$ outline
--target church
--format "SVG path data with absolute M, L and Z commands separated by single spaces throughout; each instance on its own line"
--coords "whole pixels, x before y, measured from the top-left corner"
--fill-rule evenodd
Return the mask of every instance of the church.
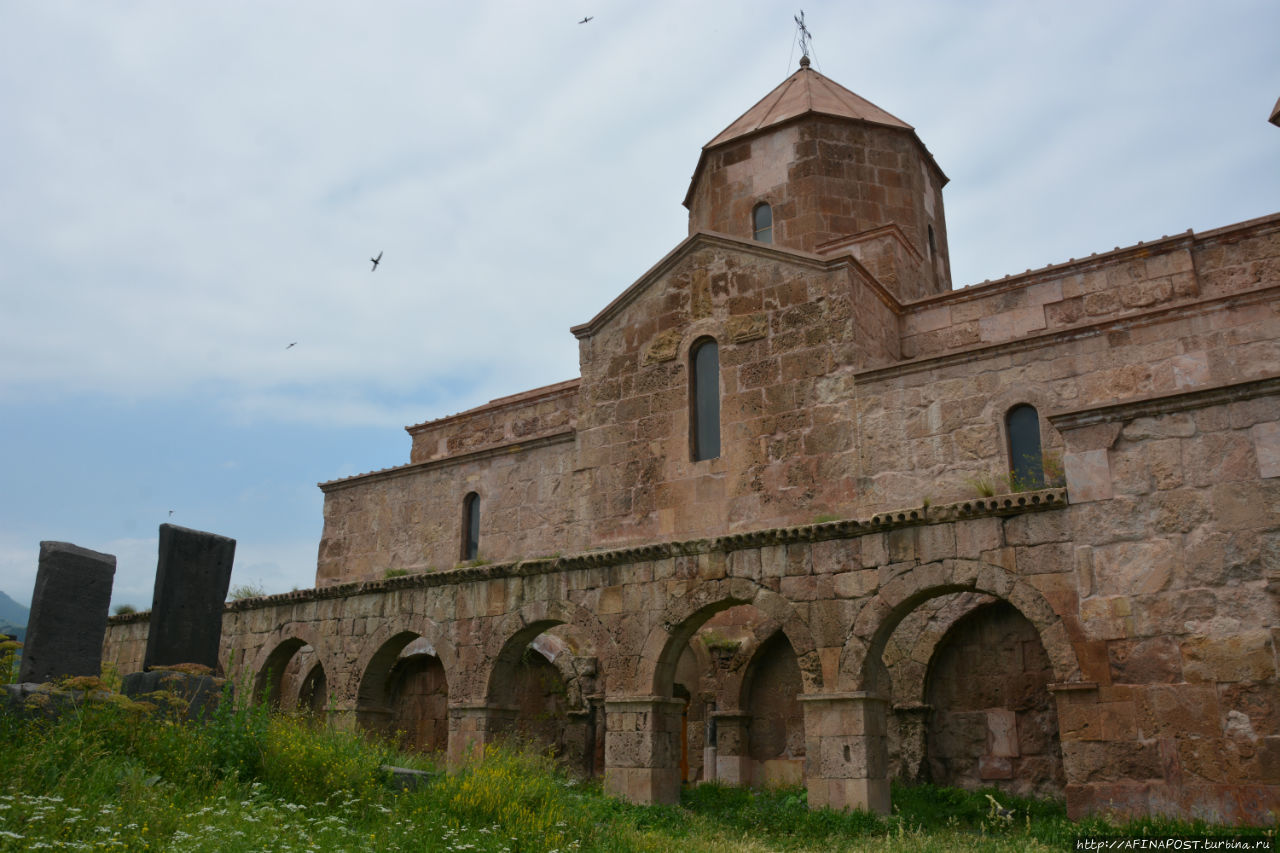
M 890 809 L 890 779 L 1063 797 L 1073 818 L 1099 811 L 1267 824 L 1280 802 L 1280 214 L 1129 246 L 967 287 L 953 289 L 942 190 L 949 179 L 911 125 L 817 72 L 804 57 L 796 71 L 702 147 L 687 191 L 688 237 L 572 333 L 579 342 L 580 376 L 412 426 L 407 464 L 322 484 L 325 501 L 315 589 L 228 603 L 222 645 L 264 698 L 399 737 L 406 745 L 459 759 L 512 732 L 548 742 L 574 772 L 604 776 L 606 790 L 638 802 L 674 802 L 687 784 L 806 785 L 811 807 Z M 112 619 L 107 652 L 125 672 L 145 641 L 146 614 Z

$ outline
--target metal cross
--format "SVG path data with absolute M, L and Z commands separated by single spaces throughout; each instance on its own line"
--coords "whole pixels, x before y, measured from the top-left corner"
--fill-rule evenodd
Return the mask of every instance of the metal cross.
M 812 37 L 805 24 L 803 9 L 798 16 L 794 16 L 794 20 L 797 26 L 802 53 L 804 57 L 809 57 L 809 42 Z

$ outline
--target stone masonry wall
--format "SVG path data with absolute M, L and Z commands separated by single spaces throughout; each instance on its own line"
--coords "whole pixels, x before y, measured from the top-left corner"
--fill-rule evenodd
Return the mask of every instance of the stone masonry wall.
M 626 550 L 421 574 L 231 603 L 224 619 L 225 656 L 255 674 L 281 646 L 308 644 L 324 669 L 338 720 L 358 715 L 362 680 L 383 649 L 422 635 L 440 657 L 449 690 L 451 755 L 516 724 L 506 706 L 490 705 L 532 636 L 560 625 L 573 632 L 577 656 L 596 658 L 606 714 L 606 785 L 620 795 L 664 801 L 679 790 L 669 742 L 682 703 L 671 702 L 675 661 L 696 629 L 719 611 L 748 603 L 779 625 L 796 656 L 803 690 L 806 780 L 812 804 L 888 806 L 885 702 L 895 688 L 878 680 L 885 643 L 916 608 L 931 598 L 962 592 L 1009 602 L 1033 625 L 1053 671 L 1069 804 L 1074 815 L 1112 803 L 1135 812 L 1184 810 L 1231 820 L 1261 820 L 1280 803 L 1280 769 L 1275 766 L 1277 578 L 1261 553 L 1209 587 L 1173 568 L 1165 573 L 1158 552 L 1145 550 L 1132 517 L 1097 500 L 1062 508 L 1062 492 L 1049 491 L 812 525 Z M 1203 523 L 1249 533 L 1260 549 L 1277 537 L 1275 475 L 1226 484 L 1242 516 L 1206 515 Z M 114 620 L 106 657 L 124 655 L 139 620 Z M 1158 675 L 1139 676 L 1133 661 L 1147 657 Z M 1173 681 L 1166 662 L 1176 647 L 1181 680 Z M 1248 433 L 1269 420 L 1231 428 Z
M 1069 544 L 1077 582 L 1081 637 L 1077 645 L 1085 678 L 1098 684 L 1094 692 L 1067 694 L 1061 712 L 1064 758 L 1074 765 L 1077 810 L 1112 807 L 1135 813 L 1245 814 L 1268 800 L 1280 774 L 1280 681 L 1277 677 L 1280 646 L 1280 378 L 1064 413 L 1053 420 L 1066 441 L 1068 482 L 1074 482 Z
M 1028 332 L 1007 340 L 916 359 L 897 365 L 832 378 L 836 396 L 853 402 L 847 421 L 856 432 L 861 468 L 858 509 L 916 503 L 925 498 L 948 501 L 975 494 L 981 480 L 998 485 L 1009 464 L 1004 418 L 1010 407 L 1023 402 L 1035 406 L 1041 417 L 1041 440 L 1047 456 L 1061 458 L 1062 439 L 1046 420 L 1052 413 L 1127 399 L 1280 374 L 1280 283 L 1269 281 L 1254 289 L 1115 315 L 1062 328 Z M 970 307 L 1009 305 L 1008 311 L 952 326 L 976 332 L 987 320 L 1004 329 L 1044 292 L 1066 290 L 1065 280 L 1053 280 L 940 308 L 911 307 L 917 314 L 904 316 L 904 328 L 920 329 L 920 314 Z M 1258 259 L 1253 266 L 1272 264 L 1280 251 L 1280 216 L 1252 224 L 1232 239 L 1232 252 Z M 1191 264 L 1191 247 L 1185 246 L 1135 262 L 1147 271 Z M 1216 289 L 1247 265 L 1235 264 L 1233 273 L 1217 266 L 1207 269 Z M 1174 287 L 1167 280 L 1135 279 L 1133 293 L 1155 286 L 1172 295 Z M 1212 237 L 1200 251 L 1206 259 L 1225 257 L 1218 237 Z M 1136 268 L 1127 262 L 1093 274 L 1099 282 Z M 1187 273 L 1184 289 L 1192 295 L 1200 290 L 1200 279 Z M 1052 304 L 1035 307 L 1039 317 L 1053 316 Z
M 853 469 L 844 402 L 829 396 L 824 377 L 850 364 L 885 361 L 891 348 L 884 331 L 895 327 L 894 315 L 869 285 L 850 283 L 859 273 L 851 262 L 813 260 L 802 267 L 780 263 L 776 251 L 746 243 L 695 237 L 697 241 L 642 286 L 628 302 L 578 330 L 583 375 L 578 430 L 577 517 L 583 521 L 586 541 L 599 545 L 694 536 L 744 528 L 808 522 L 834 505 L 849 503 Z M 721 451 L 720 458 L 695 462 L 690 459 L 688 365 L 690 346 L 704 335 L 716 338 L 720 349 Z
M 463 413 L 430 421 L 407 428 L 412 440 L 410 463 L 419 463 L 438 460 L 559 435 L 574 429 L 576 418 L 579 380 L 575 379 L 498 399 Z
M 325 522 L 319 550 L 317 585 L 383 577 L 388 569 L 416 571 L 451 568 L 461 561 L 463 500 L 470 491 L 479 494 L 482 531 L 479 546 L 479 560 L 509 559 L 514 555 L 548 555 L 580 548 L 571 520 L 570 483 L 574 462 L 572 433 L 508 448 L 484 450 L 437 462 L 425 462 L 325 485 Z

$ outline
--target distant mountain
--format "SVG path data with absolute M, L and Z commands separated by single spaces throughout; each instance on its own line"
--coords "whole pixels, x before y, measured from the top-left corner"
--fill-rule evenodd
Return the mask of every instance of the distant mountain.
M 14 626 L 0 620 L 0 634 L 5 634 L 13 636 L 20 642 L 24 642 L 25 638 L 26 626 Z
M 29 609 L 15 601 L 1 590 L 0 592 L 0 622 L 17 627 L 25 627 L 29 620 Z

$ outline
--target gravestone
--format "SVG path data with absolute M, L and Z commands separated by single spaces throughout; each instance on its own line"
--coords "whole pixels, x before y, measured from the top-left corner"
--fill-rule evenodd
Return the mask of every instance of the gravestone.
M 116 563 L 115 556 L 93 551 L 62 542 L 42 541 L 40 545 L 39 563 L 19 675 L 19 682 L 52 682 L 68 676 L 96 676 L 100 674 L 102 653 Z
M 144 669 L 190 663 L 199 664 L 217 671 L 224 604 L 229 586 L 236 543 L 234 539 L 163 523 L 159 529 L 159 555 L 144 665 Z

